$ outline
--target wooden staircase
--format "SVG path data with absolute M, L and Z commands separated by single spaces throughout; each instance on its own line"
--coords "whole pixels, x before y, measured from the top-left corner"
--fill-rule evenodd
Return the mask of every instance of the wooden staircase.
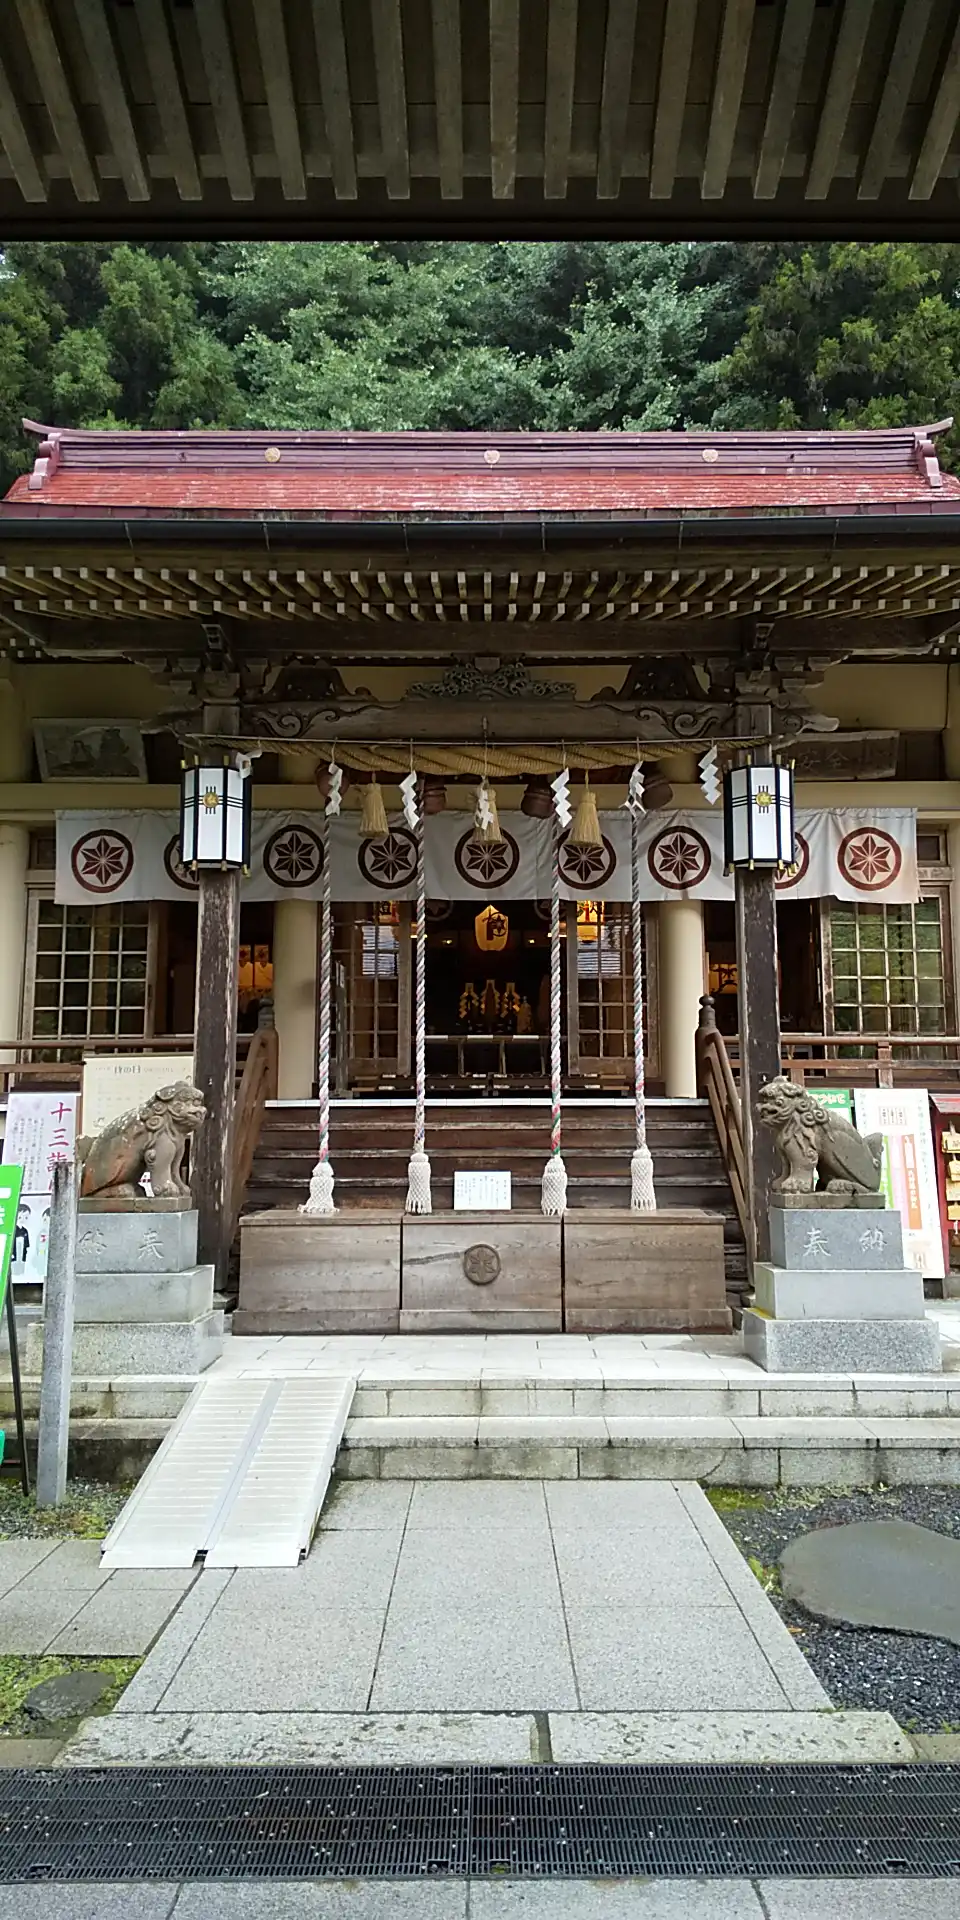
M 541 1178 L 548 1145 L 549 1109 L 546 1103 L 533 1106 L 492 1099 L 431 1104 L 427 1113 L 427 1145 L 431 1160 L 433 1205 L 438 1210 L 452 1208 L 454 1171 L 459 1168 L 510 1170 L 515 1208 L 539 1209 Z M 708 1101 L 650 1101 L 647 1107 L 648 1138 L 654 1160 L 657 1196 L 660 1206 L 707 1208 L 724 1216 L 727 1290 L 731 1305 L 738 1309 L 747 1285 L 743 1236 Z M 413 1103 L 360 1099 L 335 1104 L 331 1121 L 331 1151 L 339 1208 L 403 1208 L 413 1125 Z M 629 1164 L 634 1139 L 632 1102 L 568 1102 L 563 1117 L 563 1152 L 569 1180 L 568 1198 L 571 1209 L 630 1206 Z M 243 1211 L 299 1206 L 305 1199 L 316 1154 L 316 1106 L 307 1104 L 266 1105 Z

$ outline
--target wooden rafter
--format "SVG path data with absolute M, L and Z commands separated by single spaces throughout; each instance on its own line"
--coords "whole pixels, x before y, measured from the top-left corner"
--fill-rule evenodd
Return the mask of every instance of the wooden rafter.
M 253 10 L 270 121 L 278 163 L 282 190 L 286 200 L 306 199 L 306 178 L 282 0 L 257 0 Z
M 549 13 L 548 27 L 544 145 L 544 194 L 547 199 L 565 198 L 567 191 L 571 150 L 578 21 L 578 0 L 553 0 Z
M 754 181 L 754 194 L 757 199 L 772 199 L 778 191 L 789 145 L 814 16 L 816 0 L 786 0 L 768 99 L 766 115 Z
M 410 194 L 410 158 L 402 24 L 400 0 L 370 0 L 380 121 L 383 170 L 388 196 L 395 200 L 408 199 Z
M 251 200 L 254 196 L 254 180 L 244 119 L 243 105 L 224 0 L 194 0 L 194 14 L 227 181 L 234 200 Z
M 458 200 L 463 194 L 463 95 L 461 33 L 459 0 L 431 0 L 438 163 L 441 194 L 444 199 Z
M 512 198 L 516 184 L 518 136 L 520 34 L 520 0 L 489 0 L 490 127 L 491 183 L 494 198 L 500 200 Z
M 200 175 L 178 66 L 163 0 L 138 0 L 136 15 L 172 171 L 181 200 L 196 201 L 202 198 Z
M 84 132 L 81 125 L 71 83 L 47 4 L 47 0 L 16 0 L 21 27 L 28 46 L 42 96 L 60 152 L 63 156 L 76 197 L 80 202 L 95 202 L 99 199 L 100 185 Z
M 133 202 L 148 201 L 151 193 L 151 184 L 131 110 L 129 94 L 104 0 L 74 0 L 74 9 L 101 103 L 112 149 L 117 159 L 127 196 Z
M 719 44 L 706 150 L 701 181 L 701 193 L 705 200 L 722 198 L 726 189 L 741 101 L 755 14 L 755 0 L 725 0 Z
M 932 111 L 910 183 L 910 199 L 915 200 L 928 200 L 935 189 L 956 131 L 960 109 L 960 18 L 958 20 L 946 52 Z
M 609 0 L 604 51 L 597 161 L 597 195 L 603 199 L 615 199 L 620 191 L 624 167 L 637 22 L 638 0 Z
M 910 0 L 901 15 L 889 65 L 858 185 L 858 197 L 862 200 L 878 198 L 889 169 L 923 47 L 932 12 L 933 0 Z
M 45 202 L 48 196 L 48 185 L 40 154 L 29 133 L 23 111 L 23 104 L 16 93 L 12 79 L 0 52 L 0 144 L 5 152 L 20 192 L 26 202 L 33 204 Z
M 357 171 L 352 106 L 341 0 L 313 0 L 313 19 L 322 101 L 334 191 L 338 200 L 354 200 L 357 195 Z
M 871 25 L 875 0 L 846 0 L 841 16 L 805 189 L 807 200 L 824 199 L 832 187 Z
M 655 116 L 650 178 L 651 199 L 670 199 L 675 187 L 697 13 L 697 0 L 667 0 Z

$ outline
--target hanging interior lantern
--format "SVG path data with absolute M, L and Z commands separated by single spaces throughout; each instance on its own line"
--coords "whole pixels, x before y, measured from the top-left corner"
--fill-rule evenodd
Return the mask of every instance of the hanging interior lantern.
M 551 818 L 554 810 L 554 803 L 549 776 L 529 776 L 526 783 L 525 791 L 520 804 L 520 811 L 528 817 L 546 819 Z
M 390 830 L 382 793 L 376 774 L 373 773 L 369 783 L 364 789 L 360 823 L 360 831 L 363 838 L 375 840 L 387 839 Z
M 441 778 L 434 776 L 425 776 L 422 783 L 422 812 L 424 816 L 435 815 L 444 810 L 446 805 L 446 782 Z
M 488 846 L 503 844 L 503 835 L 499 821 L 495 790 L 490 787 L 485 776 L 478 789 L 474 831 L 471 837 L 474 844 Z
M 180 833 L 180 856 L 183 867 L 193 869 L 245 869 L 249 868 L 252 813 L 252 781 L 249 776 L 249 760 L 245 772 L 225 758 L 221 764 L 183 763 L 181 779 Z
M 475 919 L 475 937 L 481 952 L 500 952 L 507 946 L 509 935 L 509 919 L 506 913 L 490 904 Z
M 782 871 L 793 866 L 796 860 L 794 812 L 794 784 L 792 768 L 771 763 L 730 768 L 724 776 L 724 848 L 726 869 L 767 867 Z
M 596 942 L 604 919 L 604 902 L 591 900 L 580 900 L 577 904 L 577 939 L 582 942 Z
M 653 763 L 645 774 L 643 790 L 643 811 L 648 812 L 664 809 L 672 804 L 674 796 L 673 786 L 657 763 Z
M 600 828 L 595 795 L 590 786 L 589 774 L 585 772 L 583 794 L 568 835 L 570 845 L 583 847 L 602 848 L 603 842 Z

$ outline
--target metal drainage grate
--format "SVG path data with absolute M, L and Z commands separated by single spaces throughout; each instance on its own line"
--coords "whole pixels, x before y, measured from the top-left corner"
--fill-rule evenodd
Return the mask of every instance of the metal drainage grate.
M 861 1877 L 960 1876 L 960 1767 L 823 1766 L 203 1767 L 0 1773 L 0 1882 L 389 1878 L 507 1875 L 526 1877 Z

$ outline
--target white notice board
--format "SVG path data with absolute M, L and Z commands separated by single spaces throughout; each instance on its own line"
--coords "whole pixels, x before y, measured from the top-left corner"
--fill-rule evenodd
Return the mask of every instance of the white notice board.
M 454 1210 L 510 1210 L 512 1205 L 511 1192 L 511 1175 L 509 1171 L 457 1171 L 454 1175 Z
M 898 1209 L 902 1220 L 905 1263 L 929 1278 L 944 1278 L 944 1256 L 929 1100 L 927 1089 L 858 1087 L 854 1093 L 856 1124 L 862 1134 L 881 1133 L 885 1144 L 881 1184 L 889 1205 Z
M 82 1095 L 82 1133 L 91 1138 L 114 1119 L 139 1106 L 157 1091 L 178 1081 L 193 1082 L 194 1058 L 192 1054 L 160 1054 L 97 1055 L 85 1057 L 83 1064 Z
M 57 1163 L 75 1158 L 77 1096 L 76 1092 L 14 1092 L 9 1095 L 3 1151 L 5 1163 L 23 1166 L 23 1181 L 13 1245 L 10 1274 L 13 1281 L 42 1283 L 46 1276 L 53 1170 Z

